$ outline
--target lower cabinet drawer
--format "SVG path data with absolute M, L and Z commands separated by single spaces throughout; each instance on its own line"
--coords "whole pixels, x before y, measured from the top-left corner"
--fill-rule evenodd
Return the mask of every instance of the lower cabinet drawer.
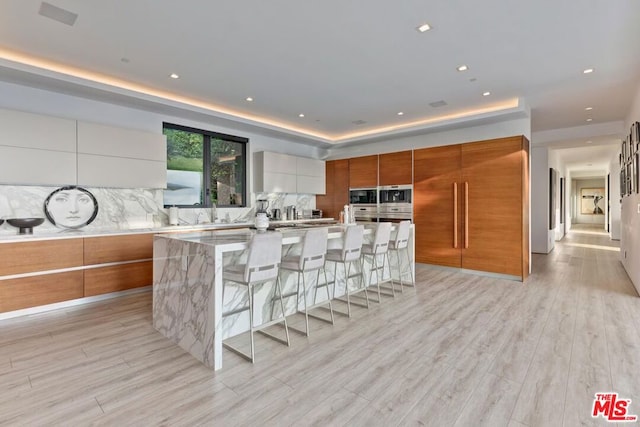
M 59 273 L 5 280 L 0 280 L 0 312 L 5 312 L 81 298 L 84 296 L 83 285 L 83 271 L 73 271 L 69 272 Z
M 142 261 L 133 263 L 95 268 L 91 268 L 84 271 L 84 296 L 86 297 L 151 285 L 153 280 L 153 261 Z

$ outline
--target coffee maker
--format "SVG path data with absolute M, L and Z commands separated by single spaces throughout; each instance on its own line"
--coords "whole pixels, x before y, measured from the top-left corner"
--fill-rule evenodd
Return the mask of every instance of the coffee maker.
M 257 199 L 256 202 L 256 215 L 259 213 L 263 213 L 268 214 L 268 208 L 269 204 L 268 200 L 264 199 Z

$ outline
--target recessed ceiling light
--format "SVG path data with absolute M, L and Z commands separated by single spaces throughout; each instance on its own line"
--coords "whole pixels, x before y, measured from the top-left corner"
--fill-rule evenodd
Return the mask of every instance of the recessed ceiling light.
M 584 70 L 583 71 L 584 74 L 588 74 L 594 72 L 594 69 L 593 68 L 589 68 Z
M 301 118 L 305 117 L 306 116 L 302 113 L 301 112 L 298 116 Z
M 401 111 L 396 114 L 399 116 L 405 115 L 404 114 L 404 112 Z
M 489 96 L 491 93 L 488 91 L 487 91 L 483 93 L 483 96 Z
M 586 107 L 585 110 L 588 111 L 593 110 L 593 107 Z
M 426 23 L 424 23 L 416 28 L 417 31 L 423 33 L 431 29 L 430 25 Z
M 464 65 L 461 65 L 457 67 L 457 71 L 466 71 L 468 70 L 468 66 Z
M 591 144 L 592 142 L 593 141 L 589 140 L 585 142 L 588 144 Z
M 587 118 L 586 121 L 588 122 L 590 122 L 594 119 L 590 118 Z
M 179 75 L 175 73 L 171 73 L 173 74 L 170 74 L 170 77 L 173 79 L 178 79 L 179 77 Z
M 253 101 L 253 98 L 252 97 L 248 97 L 247 96 L 246 101 L 251 102 Z

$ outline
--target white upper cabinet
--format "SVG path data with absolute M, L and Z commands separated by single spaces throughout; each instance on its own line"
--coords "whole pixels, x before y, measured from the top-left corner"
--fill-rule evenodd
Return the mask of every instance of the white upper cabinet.
M 162 134 L 122 128 L 99 124 L 79 121 L 77 125 L 78 153 L 131 158 L 166 162 L 166 136 Z
M 6 146 L 76 153 L 76 121 L 72 120 L 12 110 L 0 109 L 0 145 Z
M 140 188 L 166 188 L 166 135 L 85 122 L 78 122 L 78 183 L 82 185 L 101 187 Z
M 0 177 L 0 184 L 31 185 L 68 185 L 76 183 L 76 120 L 71 120 L 12 110 L 0 109 Z
M 325 166 L 325 162 L 321 160 L 299 157 L 297 159 L 297 193 L 310 194 L 326 194 Z
M 264 151 L 254 153 L 254 192 L 275 193 L 292 193 L 325 194 L 325 168 L 324 161 Z

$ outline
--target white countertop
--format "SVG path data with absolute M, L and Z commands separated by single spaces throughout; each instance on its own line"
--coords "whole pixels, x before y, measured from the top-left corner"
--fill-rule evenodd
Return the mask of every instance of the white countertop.
M 54 231 L 48 230 L 39 234 L 37 227 L 34 228 L 33 234 L 29 235 L 17 235 L 18 229 L 16 228 L 15 234 L 4 234 L 0 235 L 0 244 L 5 243 L 12 243 L 26 241 L 36 241 L 94 237 L 117 236 L 119 235 L 169 233 L 184 233 L 221 230 L 237 228 L 248 228 L 254 226 L 254 222 L 239 222 L 235 223 L 217 223 L 193 224 L 174 226 L 166 226 L 154 228 L 145 228 L 122 230 L 113 229 L 103 230 L 64 230 Z M 335 223 L 334 218 L 322 218 L 320 219 L 308 219 L 285 221 L 271 221 L 270 224 L 287 224 L 317 222 Z

